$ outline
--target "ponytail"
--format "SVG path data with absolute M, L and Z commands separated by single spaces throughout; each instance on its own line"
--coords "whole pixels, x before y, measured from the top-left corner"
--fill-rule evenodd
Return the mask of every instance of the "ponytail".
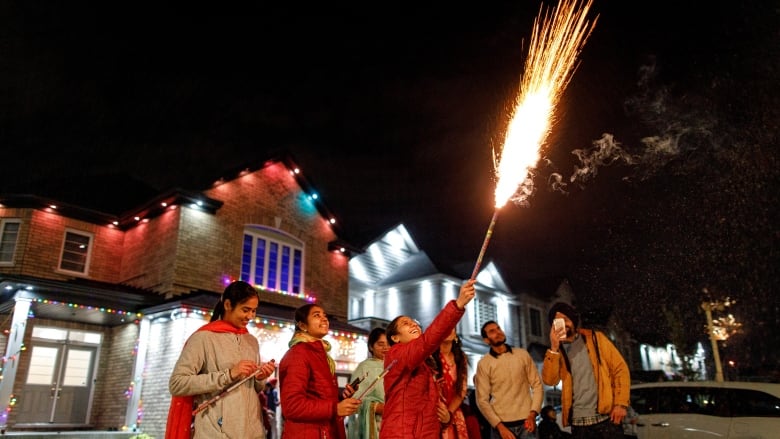
M 232 306 L 234 307 L 248 300 L 249 298 L 254 297 L 259 298 L 257 290 L 251 285 L 242 281 L 235 281 L 228 285 L 221 296 L 219 301 L 215 306 L 212 312 L 211 321 L 212 322 L 219 320 L 224 317 L 225 311 L 225 301 L 230 301 Z

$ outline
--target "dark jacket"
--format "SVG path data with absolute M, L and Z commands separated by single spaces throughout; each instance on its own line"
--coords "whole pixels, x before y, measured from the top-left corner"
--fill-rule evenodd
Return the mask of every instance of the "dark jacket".
M 558 425 L 553 419 L 545 418 L 539 423 L 537 431 L 537 439 L 562 439 L 566 437 Z

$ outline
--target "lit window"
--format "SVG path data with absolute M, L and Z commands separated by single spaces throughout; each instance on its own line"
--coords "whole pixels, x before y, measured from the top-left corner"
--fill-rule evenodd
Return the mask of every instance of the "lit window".
M 17 220 L 0 220 L 0 265 L 14 265 L 14 258 L 18 240 L 21 221 Z
M 293 294 L 299 294 L 303 292 L 303 243 L 297 239 L 279 230 L 258 226 L 247 226 L 244 231 L 241 270 L 240 279 L 251 284 L 274 290 L 284 291 Z
M 529 307 L 530 334 L 533 336 L 540 337 L 542 336 L 541 309 Z
M 492 321 L 498 322 L 497 314 L 497 306 L 479 298 L 475 298 L 473 301 L 475 310 L 474 329 L 474 333 L 479 334 L 482 326 L 485 322 Z
M 68 230 L 65 234 L 65 238 L 59 268 L 60 270 L 65 271 L 82 274 L 87 274 L 92 241 L 92 235 L 87 233 Z

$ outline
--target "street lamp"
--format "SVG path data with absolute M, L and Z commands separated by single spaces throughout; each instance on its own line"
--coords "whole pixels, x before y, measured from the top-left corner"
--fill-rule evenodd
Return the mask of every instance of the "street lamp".
M 734 369 L 734 379 L 735 381 L 739 381 L 739 368 L 737 364 L 734 360 L 729 360 L 728 363 L 729 366 Z

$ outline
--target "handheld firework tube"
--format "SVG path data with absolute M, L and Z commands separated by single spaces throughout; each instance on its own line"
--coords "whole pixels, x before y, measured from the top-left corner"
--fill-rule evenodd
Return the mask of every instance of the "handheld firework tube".
M 360 395 L 355 397 L 355 399 L 362 400 L 362 398 L 370 392 L 388 372 L 395 365 L 398 360 L 396 359 L 391 362 L 374 380 L 368 387 L 366 387 Z
M 494 213 L 486 234 L 481 250 L 479 254 L 473 271 L 470 280 L 474 280 L 478 273 L 485 253 L 491 237 L 493 229 L 495 225 L 499 211 L 499 209 L 495 209 Z
M 202 403 L 196 408 L 192 412 L 193 416 L 199 413 L 231 392 L 250 379 L 255 378 L 263 369 L 258 368 L 254 373 L 240 380 L 233 384 L 217 395 Z M 271 360 L 271 364 L 275 362 L 275 360 Z

